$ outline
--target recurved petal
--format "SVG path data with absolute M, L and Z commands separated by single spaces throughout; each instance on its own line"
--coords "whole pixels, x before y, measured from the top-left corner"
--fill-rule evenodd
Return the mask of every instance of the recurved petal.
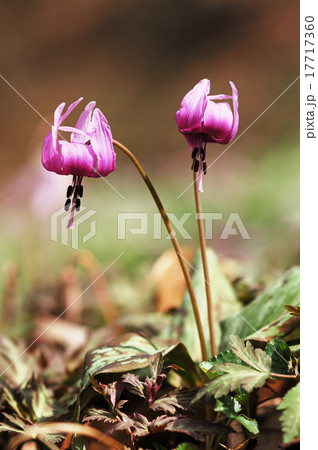
M 105 117 L 97 107 L 93 112 L 93 116 L 91 126 L 91 145 L 93 150 L 96 155 L 97 159 L 96 164 L 96 174 L 91 176 L 106 176 L 116 168 L 116 154 L 114 150 L 111 129 Z
M 83 96 L 76 101 L 71 104 L 68 108 L 66 112 L 59 118 L 59 121 L 58 126 L 62 125 L 61 124 L 69 115 L 74 109 L 83 99 Z M 63 111 L 65 104 L 65 102 L 62 109 Z
M 83 112 L 81 113 L 77 122 L 75 126 L 75 128 L 85 132 L 87 131 L 92 117 L 92 113 L 96 105 L 96 101 L 91 101 L 93 102 L 88 103 L 85 108 Z M 72 133 L 71 138 L 71 142 L 85 143 L 87 139 L 86 140 L 85 136 L 77 133 Z
M 179 109 L 176 114 L 176 119 L 180 132 L 185 133 L 199 133 L 201 130 L 203 117 L 206 106 L 208 101 L 207 97 L 210 90 L 210 81 L 207 79 L 203 79 L 195 85 L 193 89 L 186 94 L 182 101 Z

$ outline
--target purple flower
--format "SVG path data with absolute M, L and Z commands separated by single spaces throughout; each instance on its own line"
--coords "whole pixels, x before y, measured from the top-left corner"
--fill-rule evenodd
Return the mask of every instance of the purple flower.
M 206 143 L 210 142 L 223 144 L 227 144 L 233 140 L 237 132 L 239 124 L 238 105 L 238 93 L 234 83 L 230 82 L 232 90 L 232 95 L 208 95 L 210 90 L 210 81 L 206 79 L 202 79 L 191 91 L 186 94 L 181 103 L 180 108 L 176 114 L 176 119 L 179 130 L 185 137 L 192 151 L 192 155 L 193 161 L 192 168 L 195 172 L 199 172 L 199 179 L 198 190 L 203 192 L 202 179 L 202 175 L 206 173 L 207 167 L 205 160 L 206 152 Z M 233 112 L 230 106 L 226 101 L 216 102 L 213 100 L 232 100 L 233 102 Z
M 84 98 L 80 98 L 69 106 L 66 112 L 62 115 L 66 103 L 61 103 L 56 109 L 54 115 L 54 124 L 50 132 L 45 138 L 42 150 L 42 164 L 48 170 L 61 175 L 73 175 L 73 181 L 67 190 L 67 199 L 65 205 L 65 210 L 68 211 L 72 203 L 71 217 L 68 226 L 71 229 L 73 224 L 74 210 L 80 210 L 80 198 L 83 194 L 83 190 L 82 181 L 84 176 L 91 177 L 104 177 L 116 169 L 116 155 L 114 150 L 111 129 L 105 117 L 98 108 L 94 109 L 96 104 L 95 101 L 88 103 L 84 110 L 80 115 L 75 127 L 62 126 L 63 122 L 80 102 Z M 70 141 L 66 141 L 59 135 L 59 131 L 70 132 L 71 134 Z

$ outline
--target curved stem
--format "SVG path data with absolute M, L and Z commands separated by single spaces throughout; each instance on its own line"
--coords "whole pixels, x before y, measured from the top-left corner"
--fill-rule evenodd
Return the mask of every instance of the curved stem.
M 206 245 L 204 231 L 200 194 L 197 189 L 198 187 L 198 181 L 197 174 L 193 169 L 194 187 L 194 191 L 196 207 L 200 244 L 204 276 L 207 305 L 208 322 L 210 339 L 211 354 L 214 356 L 216 355 L 216 351 L 214 331 L 213 314 L 212 301 L 211 288 L 206 249 Z
M 186 267 L 180 246 L 177 240 L 175 232 L 172 227 L 166 212 L 156 191 L 145 171 L 137 159 L 129 149 L 119 142 L 113 139 L 113 144 L 127 155 L 131 160 L 144 180 L 157 206 L 165 225 L 170 237 L 184 276 L 191 301 L 199 337 L 202 355 L 203 360 L 207 360 L 207 353 L 202 324 L 196 299 L 190 275 Z

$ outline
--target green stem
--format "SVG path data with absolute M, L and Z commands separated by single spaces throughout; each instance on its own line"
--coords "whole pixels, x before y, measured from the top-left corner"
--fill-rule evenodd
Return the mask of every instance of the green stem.
M 191 278 L 185 264 L 181 248 L 177 240 L 175 232 L 172 227 L 166 212 L 158 195 L 147 174 L 137 159 L 131 151 L 118 141 L 113 140 L 113 144 L 127 155 L 131 160 L 137 169 L 147 186 L 157 206 L 165 225 L 170 237 L 184 276 L 187 287 L 190 297 L 197 328 L 199 337 L 202 355 L 202 359 L 206 361 L 208 359 L 202 324 L 196 299 L 192 283 Z
M 215 356 L 217 352 L 216 351 L 215 338 L 213 316 L 212 300 L 210 279 L 208 265 L 206 248 L 206 244 L 204 232 L 200 194 L 197 189 L 198 183 L 197 173 L 193 170 L 194 187 L 194 191 L 196 207 L 198 227 L 199 233 L 201 253 L 204 275 L 205 286 L 207 305 L 207 311 L 209 331 L 211 352 L 212 356 Z

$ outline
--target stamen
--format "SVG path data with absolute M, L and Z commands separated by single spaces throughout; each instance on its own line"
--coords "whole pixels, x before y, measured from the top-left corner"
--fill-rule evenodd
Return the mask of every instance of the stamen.
M 199 150 L 197 147 L 195 147 L 192 152 L 192 159 L 195 159 Z
M 65 203 L 64 207 L 65 211 L 68 211 L 70 207 L 71 203 L 71 199 L 69 198 L 68 198 Z
M 206 152 L 205 153 L 205 148 L 201 148 L 200 151 L 200 156 L 203 162 L 205 160 Z
M 79 188 L 79 194 L 78 192 L 79 197 L 83 197 L 83 185 L 80 185 Z
M 75 207 L 77 212 L 81 211 L 80 210 L 81 202 L 79 198 L 76 198 L 76 205 Z
M 71 197 L 71 196 L 73 192 L 74 186 L 70 185 L 69 185 L 67 189 L 66 197 L 68 198 Z
M 207 166 L 206 162 L 203 162 L 203 172 L 205 176 L 207 172 Z
M 200 161 L 196 160 L 194 162 L 194 172 L 198 172 L 199 168 L 199 162 Z

